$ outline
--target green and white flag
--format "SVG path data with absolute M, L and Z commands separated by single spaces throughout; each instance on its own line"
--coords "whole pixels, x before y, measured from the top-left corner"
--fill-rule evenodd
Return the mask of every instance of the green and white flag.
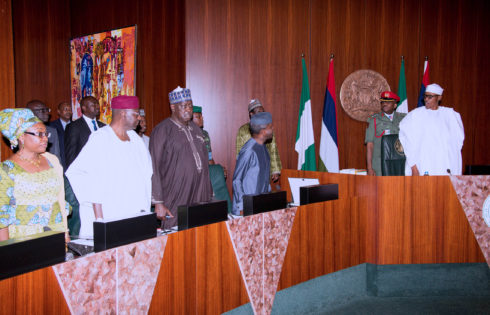
M 396 111 L 402 113 L 408 113 L 407 93 L 406 88 L 405 69 L 404 64 L 404 60 L 402 57 L 401 65 L 399 81 L 398 92 L 398 96 L 400 97 L 400 101 L 398 103 Z
M 303 71 L 301 96 L 298 122 L 295 149 L 298 153 L 298 169 L 301 170 L 316 171 L 316 161 L 315 154 L 314 137 L 312 119 L 311 100 L 310 95 L 308 78 L 306 66 L 304 58 L 302 58 L 302 71 Z

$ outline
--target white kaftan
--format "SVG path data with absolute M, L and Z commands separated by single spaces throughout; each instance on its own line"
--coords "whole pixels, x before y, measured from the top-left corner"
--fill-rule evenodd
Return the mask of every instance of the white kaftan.
M 406 117 L 401 121 L 400 126 L 399 138 L 404 150 L 406 156 L 405 175 L 412 175 L 411 167 L 416 165 L 421 176 L 427 172 L 428 175 L 462 175 L 462 160 L 461 151 L 464 139 L 464 130 L 460 114 L 456 112 L 451 108 L 439 106 L 437 110 L 431 110 L 424 107 L 417 108 L 408 113 Z
M 93 222 L 95 218 L 92 203 L 102 203 L 102 210 L 104 219 L 116 219 L 130 217 L 141 212 L 141 210 L 150 211 L 151 205 L 151 188 L 152 164 L 149 152 L 140 136 L 132 130 L 127 132 L 131 141 L 121 141 L 110 126 L 105 126 L 91 134 L 90 138 L 77 157 L 67 170 L 66 175 L 80 204 L 80 214 L 81 222 L 80 237 L 93 238 Z

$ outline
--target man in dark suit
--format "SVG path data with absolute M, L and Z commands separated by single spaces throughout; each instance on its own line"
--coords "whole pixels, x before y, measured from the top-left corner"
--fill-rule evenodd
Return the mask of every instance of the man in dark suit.
M 72 110 L 71 105 L 67 102 L 61 102 L 58 106 L 58 112 L 59 118 L 49 123 L 49 125 L 57 130 L 59 140 L 61 163 L 65 171 L 66 171 L 65 151 L 64 146 L 64 137 L 66 126 L 71 122 L 72 114 Z
M 92 96 L 83 97 L 80 103 L 83 116 L 74 121 L 66 127 L 64 138 L 66 169 L 74 161 L 88 140 L 91 133 L 106 125 L 96 119 L 100 113 L 100 106 L 98 100 Z
M 57 156 L 61 162 L 61 155 L 58 135 L 56 129 L 47 125 L 49 121 L 50 115 L 50 110 L 45 103 L 39 100 L 31 100 L 26 104 L 26 108 L 30 109 L 34 114 L 37 117 L 46 125 L 46 130 L 49 134 L 48 139 L 48 144 L 47 151 Z

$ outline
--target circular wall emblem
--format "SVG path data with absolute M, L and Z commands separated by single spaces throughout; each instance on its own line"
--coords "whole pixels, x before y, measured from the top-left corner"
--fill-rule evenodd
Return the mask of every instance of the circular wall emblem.
M 386 91 L 390 91 L 390 87 L 384 77 L 380 74 L 372 70 L 359 70 L 352 73 L 346 78 L 342 84 L 340 94 L 341 105 L 345 111 L 351 118 L 364 122 L 373 114 L 381 111 L 381 106 L 379 101 L 381 92 Z
M 489 195 L 484 202 L 482 210 L 482 215 L 484 220 L 488 227 L 490 227 L 490 195 Z

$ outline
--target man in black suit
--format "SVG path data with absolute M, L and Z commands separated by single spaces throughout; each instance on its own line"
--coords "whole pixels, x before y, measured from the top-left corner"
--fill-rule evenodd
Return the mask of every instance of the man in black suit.
M 37 117 L 46 125 L 46 130 L 49 134 L 48 139 L 48 144 L 47 151 L 57 156 L 61 162 L 61 155 L 58 135 L 56 129 L 47 125 L 49 121 L 50 115 L 50 110 L 45 103 L 39 100 L 31 100 L 26 104 L 26 108 L 30 109 L 34 114 Z
M 65 154 L 66 168 L 68 168 L 78 155 L 88 140 L 91 133 L 106 125 L 96 119 L 100 114 L 100 106 L 98 100 L 92 96 L 83 97 L 80 103 L 83 116 L 74 121 L 67 126 L 64 137 Z
M 72 110 L 71 105 L 67 102 L 61 102 L 58 106 L 58 112 L 59 118 L 49 123 L 50 126 L 55 128 L 58 133 L 59 143 L 60 149 L 61 163 L 65 171 L 66 171 L 65 151 L 64 146 L 64 138 L 65 130 L 67 126 L 71 121 L 72 115 Z

